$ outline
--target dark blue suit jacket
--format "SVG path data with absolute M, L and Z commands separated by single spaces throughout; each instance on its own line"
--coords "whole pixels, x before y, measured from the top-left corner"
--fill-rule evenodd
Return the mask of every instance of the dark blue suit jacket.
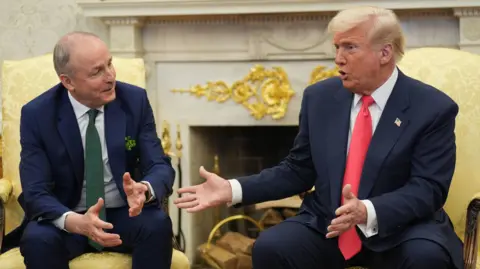
M 68 96 L 67 91 L 62 84 L 58 84 L 28 103 L 22 108 L 20 130 L 21 151 L 20 174 L 23 191 L 19 200 L 26 214 L 24 223 L 35 220 L 50 221 L 73 209 L 79 203 L 84 177 L 84 155 L 78 123 Z M 123 174 L 129 171 L 135 181 L 144 180 L 150 182 L 157 198 L 155 204 L 161 206 L 162 200 L 171 194 L 175 173 L 171 165 L 169 157 L 165 155 L 158 137 L 151 107 L 145 90 L 135 86 L 117 81 L 116 88 L 116 99 L 105 106 L 105 134 L 109 160 L 114 180 L 125 202 L 126 198 L 123 188 Z M 128 151 L 126 144 L 127 136 L 131 140 L 135 140 L 136 145 Z M 13 232 L 12 236 L 18 238 L 22 230 L 23 225 Z M 11 243 L 12 239 L 5 241 Z
M 408 239 L 423 238 L 436 242 L 448 250 L 457 268 L 463 268 L 462 243 L 455 234 L 449 218 L 443 209 L 448 193 L 455 167 L 456 149 L 454 129 L 458 106 L 453 100 L 439 90 L 407 76 L 400 72 L 398 79 L 385 107 L 370 144 L 363 170 L 358 196 L 359 199 L 370 199 L 376 211 L 378 223 L 378 234 L 367 239 L 362 237 L 365 246 L 375 251 L 385 251 Z M 289 155 L 277 166 L 263 171 L 259 174 L 239 179 L 243 192 L 242 205 L 283 198 L 298 194 L 309 190 L 315 185 L 315 192 L 305 197 L 299 215 L 288 220 L 302 222 L 323 234 L 327 234 L 327 227 L 335 216 L 335 210 L 340 206 L 342 185 L 345 167 L 351 108 L 353 98 L 353 94 L 343 87 L 340 78 L 331 78 L 309 86 L 304 93 L 300 115 L 299 131 Z M 397 118 L 401 120 L 400 127 L 394 123 Z

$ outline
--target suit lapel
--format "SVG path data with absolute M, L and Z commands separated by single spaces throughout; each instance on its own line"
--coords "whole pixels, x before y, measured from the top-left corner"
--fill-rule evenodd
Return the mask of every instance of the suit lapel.
M 121 185 L 121 181 L 123 177 L 123 173 L 125 172 L 125 145 L 126 123 L 126 119 L 124 110 L 122 109 L 120 101 L 117 99 L 109 104 L 105 105 L 105 132 L 106 142 L 110 165 L 114 179 Z
M 341 187 L 343 180 L 346 159 L 347 145 L 349 132 L 350 120 L 351 106 L 353 98 L 353 94 L 344 88 L 340 88 L 338 93 L 335 96 L 336 102 L 332 104 L 330 109 L 331 115 L 336 115 L 328 120 L 327 133 L 327 137 L 326 141 L 327 145 L 327 157 L 330 182 L 330 194 L 332 206 L 334 210 L 338 207 L 340 203 Z
M 72 162 L 76 179 L 79 185 L 83 184 L 84 168 L 84 155 L 80 131 L 79 129 L 77 120 L 72 106 L 68 97 L 67 90 L 65 89 L 61 94 L 58 117 L 58 123 L 57 127 L 62 140 L 66 148 Z
M 399 71 L 398 79 L 388 100 L 371 141 L 367 154 L 363 168 L 361 182 L 359 188 L 358 198 L 363 199 L 367 198 L 371 191 L 378 176 L 378 174 L 387 156 L 398 140 L 403 131 L 407 127 L 409 120 L 406 115 L 405 112 L 409 105 L 408 87 L 405 85 L 407 81 L 407 77 Z

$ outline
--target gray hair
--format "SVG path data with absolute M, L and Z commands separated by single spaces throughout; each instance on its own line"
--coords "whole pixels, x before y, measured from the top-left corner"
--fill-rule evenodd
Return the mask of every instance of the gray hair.
M 98 36 L 92 33 L 79 31 L 75 31 L 67 34 L 60 39 L 56 44 L 53 51 L 53 61 L 55 70 L 58 76 L 62 74 L 70 75 L 74 72 L 69 65 L 70 55 L 71 57 L 71 51 L 72 45 L 78 42 L 78 37 L 91 37 L 100 39 Z

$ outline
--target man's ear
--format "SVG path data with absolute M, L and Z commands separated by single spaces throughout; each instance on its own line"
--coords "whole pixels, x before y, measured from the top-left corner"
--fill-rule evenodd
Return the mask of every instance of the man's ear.
M 68 75 L 62 74 L 59 77 L 61 82 L 66 89 L 71 92 L 73 92 L 75 88 L 70 77 Z
M 393 49 L 393 45 L 391 44 L 387 44 L 383 46 L 380 51 L 380 62 L 381 64 L 385 64 L 389 63 L 394 56 Z

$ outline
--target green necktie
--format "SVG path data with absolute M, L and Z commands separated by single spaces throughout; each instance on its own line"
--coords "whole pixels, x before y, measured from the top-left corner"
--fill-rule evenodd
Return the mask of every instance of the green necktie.
M 85 174 L 84 174 L 86 182 L 86 203 L 87 209 L 96 204 L 99 198 L 105 199 L 104 188 L 104 176 L 103 167 L 102 150 L 99 135 L 95 126 L 95 119 L 99 112 L 97 109 L 92 109 L 87 112 L 89 118 L 89 122 L 86 133 L 85 144 Z M 104 248 L 97 243 L 89 239 L 89 243 L 95 248 L 100 251 Z M 105 221 L 105 204 L 100 212 L 99 218 Z

